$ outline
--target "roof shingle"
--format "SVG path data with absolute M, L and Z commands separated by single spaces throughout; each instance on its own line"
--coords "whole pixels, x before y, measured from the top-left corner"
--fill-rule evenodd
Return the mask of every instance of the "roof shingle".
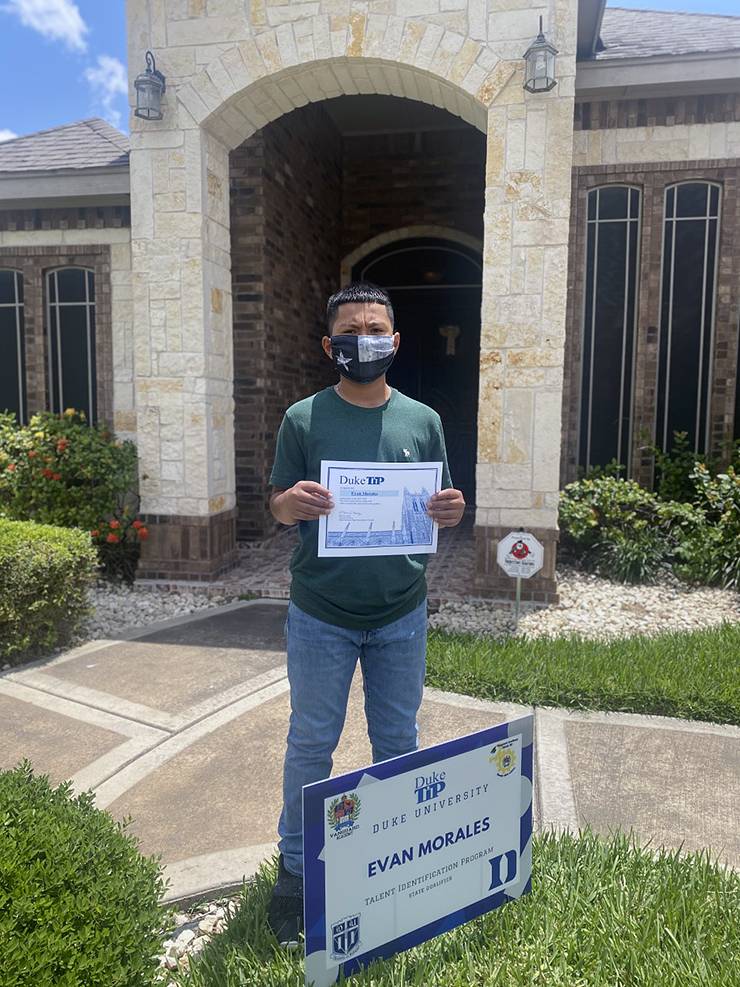
M 665 55 L 679 55 L 718 52 L 740 49 L 740 16 L 732 16 L 607 7 L 604 11 L 601 29 L 601 39 L 605 49 L 595 53 L 595 59 L 636 58 Z
M 0 143 L 0 173 L 64 170 L 68 171 L 93 168 L 124 167 L 128 165 L 130 146 L 128 137 L 100 118 L 91 118 L 24 136 Z

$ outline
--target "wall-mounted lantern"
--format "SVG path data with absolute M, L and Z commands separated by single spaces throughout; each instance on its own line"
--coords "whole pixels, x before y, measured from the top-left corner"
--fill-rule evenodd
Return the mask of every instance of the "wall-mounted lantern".
M 166 91 L 165 76 L 157 70 L 154 57 L 152 51 L 146 51 L 146 58 L 147 67 L 145 72 L 138 75 L 134 82 L 137 102 L 135 116 L 150 120 L 161 120 L 163 116 L 161 108 L 161 96 Z
M 525 75 L 524 88 L 530 92 L 537 93 L 549 91 L 557 84 L 554 74 L 556 49 L 550 42 L 545 39 L 542 29 L 542 15 L 539 20 L 539 34 L 524 54 L 525 66 Z

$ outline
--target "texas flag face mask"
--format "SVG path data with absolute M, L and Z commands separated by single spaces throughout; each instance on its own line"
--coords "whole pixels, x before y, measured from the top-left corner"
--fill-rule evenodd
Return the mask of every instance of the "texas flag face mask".
M 394 337 L 385 335 L 360 335 L 342 334 L 330 337 L 333 362 L 342 376 L 358 383 L 369 383 L 381 377 L 389 368 L 395 356 Z

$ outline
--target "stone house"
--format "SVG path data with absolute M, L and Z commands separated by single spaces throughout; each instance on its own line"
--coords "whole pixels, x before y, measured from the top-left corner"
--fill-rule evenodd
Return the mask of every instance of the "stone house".
M 510 584 L 494 564 L 497 540 L 514 527 L 532 529 L 546 546 L 545 569 L 525 588 L 535 602 L 554 601 L 558 491 L 582 469 L 616 459 L 644 483 L 652 480 L 646 435 L 666 447 L 675 430 L 687 431 L 696 451 L 721 452 L 738 433 L 738 328 L 740 305 L 740 18 L 611 9 L 594 0 L 128 0 L 130 89 L 150 49 L 166 79 L 162 120 L 131 119 L 130 139 L 99 120 L 87 120 L 0 144 L 0 403 L 25 420 L 38 409 L 76 406 L 138 444 L 143 515 L 151 530 L 138 571 L 142 578 L 213 581 L 237 563 L 237 541 L 261 539 L 273 532 L 267 485 L 277 426 L 287 405 L 332 380 L 331 367 L 319 352 L 325 297 L 341 283 L 358 276 L 389 287 L 404 341 L 390 381 L 439 410 L 445 424 L 453 477 L 475 509 L 476 592 L 505 598 Z M 557 51 L 554 89 L 536 94 L 524 90 L 524 53 L 537 33 L 539 17 Z

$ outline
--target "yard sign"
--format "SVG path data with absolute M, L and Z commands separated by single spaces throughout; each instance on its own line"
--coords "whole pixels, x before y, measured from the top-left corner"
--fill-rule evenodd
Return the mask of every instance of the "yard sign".
M 531 714 L 419 751 L 303 787 L 306 951 L 306 985 L 325 987 L 336 982 L 341 967 L 346 976 L 374 959 L 408 949 L 521 896 L 530 890 L 531 864 L 533 718 Z

